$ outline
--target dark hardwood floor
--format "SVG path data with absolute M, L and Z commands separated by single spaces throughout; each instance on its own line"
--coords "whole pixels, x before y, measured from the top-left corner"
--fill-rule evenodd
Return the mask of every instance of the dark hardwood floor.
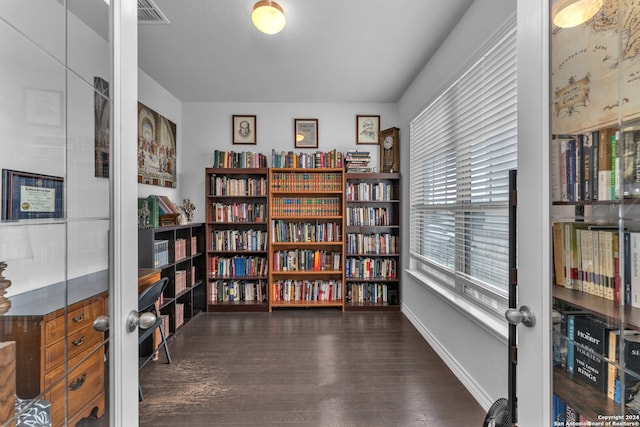
M 390 426 L 480 427 L 484 419 L 485 412 L 401 313 L 343 312 L 331 309 L 277 310 L 271 313 L 205 313 L 193 318 L 169 343 L 173 364 L 166 364 L 162 351 L 159 360 L 149 364 L 139 373 L 145 399 L 140 404 L 140 426 L 193 426 L 297 426 L 301 427 L 360 426 L 365 427 Z

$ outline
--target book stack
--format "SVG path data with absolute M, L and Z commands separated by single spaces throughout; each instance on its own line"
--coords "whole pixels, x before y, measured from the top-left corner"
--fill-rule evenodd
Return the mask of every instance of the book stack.
M 183 292 L 187 289 L 187 271 L 185 270 L 177 270 L 175 273 L 175 294 L 177 295 Z
M 184 303 L 177 303 L 175 307 L 175 325 L 176 331 L 184 322 Z
M 371 172 L 371 168 L 369 164 L 371 160 L 370 153 L 369 151 L 348 150 L 345 156 L 345 166 L 346 172 L 350 173 L 354 173 Z
M 247 152 L 240 152 L 215 150 L 213 157 L 213 168 L 262 168 L 267 167 L 266 157 L 263 153 Z
M 314 153 L 296 153 L 292 151 L 286 152 L 282 151 L 277 153 L 275 149 L 272 149 L 272 167 L 277 168 L 340 168 L 344 167 L 344 157 L 343 153 L 336 150 L 325 152 L 318 151 Z
M 183 259 L 187 257 L 186 248 L 186 239 L 179 238 L 181 239 L 175 239 L 175 260 L 178 261 Z

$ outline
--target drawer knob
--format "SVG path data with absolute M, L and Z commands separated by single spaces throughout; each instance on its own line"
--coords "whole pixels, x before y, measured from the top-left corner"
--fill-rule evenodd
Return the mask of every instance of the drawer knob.
M 69 384 L 69 388 L 71 391 L 75 391 L 81 388 L 85 382 L 87 374 L 83 373 L 82 375 L 75 380 Z
M 71 342 L 75 346 L 79 346 L 83 344 L 86 337 L 82 336 L 81 337 Z
M 79 323 L 83 321 L 85 317 L 83 312 L 80 314 L 72 318 L 72 321 L 75 323 Z

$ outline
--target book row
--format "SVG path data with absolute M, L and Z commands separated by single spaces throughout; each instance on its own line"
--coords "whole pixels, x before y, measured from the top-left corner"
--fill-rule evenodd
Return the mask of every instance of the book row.
M 278 280 L 272 286 L 273 294 L 273 301 L 304 301 L 308 302 L 313 301 L 338 301 L 342 300 L 342 282 L 339 280 Z
M 390 233 L 376 233 L 372 234 L 348 233 L 346 241 L 346 254 L 351 255 L 396 254 L 398 250 L 397 247 L 397 236 Z
M 640 130 L 633 128 L 625 129 L 621 132 L 610 127 L 589 132 L 573 135 L 555 135 L 551 144 L 551 197 L 554 202 L 584 202 L 614 200 L 624 197 L 640 197 Z
M 345 262 L 345 274 L 348 279 L 360 279 L 367 280 L 372 279 L 376 280 L 381 279 L 393 279 L 397 278 L 397 262 L 395 259 L 381 258 L 348 258 Z
M 274 191 L 292 191 L 296 192 L 305 191 L 342 191 L 342 174 L 333 172 L 315 173 L 283 172 L 273 172 L 271 176 L 271 189 Z
M 632 330 L 620 330 L 601 319 L 594 317 L 589 312 L 573 310 L 561 311 L 561 322 L 554 327 L 553 339 L 554 365 L 565 370 L 573 377 L 617 403 L 623 403 L 629 407 L 635 407 L 636 414 L 640 407 L 640 395 L 636 403 L 636 397 L 640 388 L 640 331 Z M 621 369 L 619 363 L 622 359 L 626 368 Z M 619 356 L 621 347 L 623 352 L 623 359 Z
M 388 292 L 389 287 L 387 284 L 377 283 L 352 283 L 348 285 L 346 298 L 348 302 L 361 303 L 389 303 Z
M 553 224 L 553 245 L 554 281 L 556 285 L 583 292 L 636 307 L 640 307 L 640 231 L 624 231 L 621 236 L 618 231 L 604 226 L 585 223 L 559 222 Z
M 366 182 L 360 183 L 347 183 L 345 191 L 347 201 L 388 201 L 393 200 L 393 185 L 386 183 L 376 183 L 374 184 Z
M 193 236 L 189 240 L 181 238 L 176 239 L 174 245 L 175 245 L 174 250 L 174 257 L 176 261 L 178 261 L 187 258 L 188 255 L 187 248 L 188 243 L 190 246 L 191 255 L 195 255 L 197 252 L 197 237 Z
M 213 168 L 267 168 L 267 159 L 265 155 L 261 153 L 249 152 L 240 152 L 228 151 L 214 150 L 213 157 Z
M 339 222 L 322 222 L 316 221 L 315 223 L 307 222 L 290 222 L 282 220 L 272 220 L 271 227 L 272 242 L 276 243 L 295 242 L 293 243 L 304 242 L 341 242 L 341 228 Z
M 304 216 L 305 217 L 318 217 L 341 216 L 342 212 L 342 202 L 341 198 L 333 197 L 274 197 L 271 202 L 271 211 L 273 216 L 286 217 Z
M 169 264 L 169 240 L 155 240 L 153 244 L 153 267 L 156 268 Z
M 560 222 L 553 224 L 553 244 L 555 284 L 601 297 L 606 299 L 619 301 L 620 295 L 619 270 L 619 237 L 616 231 L 609 229 L 599 229 L 600 226 L 586 223 Z
M 277 251 L 273 253 L 272 266 L 272 272 L 297 271 L 340 271 L 341 268 L 342 252 L 329 252 L 322 250 L 292 249 L 292 250 Z
M 211 250 L 218 251 L 266 251 L 267 239 L 267 232 L 263 230 L 241 230 L 233 229 L 231 230 L 217 230 L 212 233 L 212 245 Z
M 213 304 L 225 302 L 253 302 L 262 303 L 266 302 L 267 290 L 266 280 L 256 280 L 252 281 L 244 280 L 217 280 L 210 284 L 209 302 Z
M 256 223 L 265 222 L 267 215 L 265 203 L 234 203 L 232 204 L 212 203 L 212 222 L 218 222 L 241 223 Z
M 390 224 L 389 217 L 388 208 L 382 207 L 347 207 L 346 212 L 347 226 L 386 226 Z
M 585 426 L 594 425 L 583 415 L 578 413 L 575 408 L 555 394 L 553 396 L 552 409 L 553 415 L 553 426 Z
M 292 151 L 284 152 L 286 151 L 277 152 L 272 148 L 272 159 L 271 163 L 273 168 L 342 168 L 344 165 L 344 157 L 343 153 L 336 150 L 325 152 L 317 151 L 314 153 L 305 153 L 307 152 L 296 153 Z
M 232 178 L 225 175 L 220 175 L 212 174 L 210 177 L 210 196 L 255 196 L 266 197 L 268 191 L 266 178 Z
M 264 257 L 244 256 L 225 257 L 213 256 L 210 261 L 209 277 L 218 278 L 261 277 L 266 276 L 268 269 L 267 261 Z

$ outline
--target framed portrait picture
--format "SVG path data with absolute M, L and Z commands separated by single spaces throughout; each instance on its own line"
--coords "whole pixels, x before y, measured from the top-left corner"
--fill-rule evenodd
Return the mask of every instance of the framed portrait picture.
M 232 144 L 247 144 L 256 145 L 257 138 L 256 115 L 232 115 Z
M 356 115 L 356 140 L 357 144 L 378 144 L 379 140 L 380 124 L 380 115 Z
M 13 220 L 47 218 L 64 218 L 63 199 L 64 179 L 59 177 L 12 170 L 2 169 L 2 220 Z
M 62 125 L 63 117 L 63 92 L 58 91 L 30 88 L 24 88 L 25 122 L 33 124 L 58 127 Z
M 318 119 L 300 119 L 296 118 L 294 121 L 294 139 L 296 148 L 318 148 Z

